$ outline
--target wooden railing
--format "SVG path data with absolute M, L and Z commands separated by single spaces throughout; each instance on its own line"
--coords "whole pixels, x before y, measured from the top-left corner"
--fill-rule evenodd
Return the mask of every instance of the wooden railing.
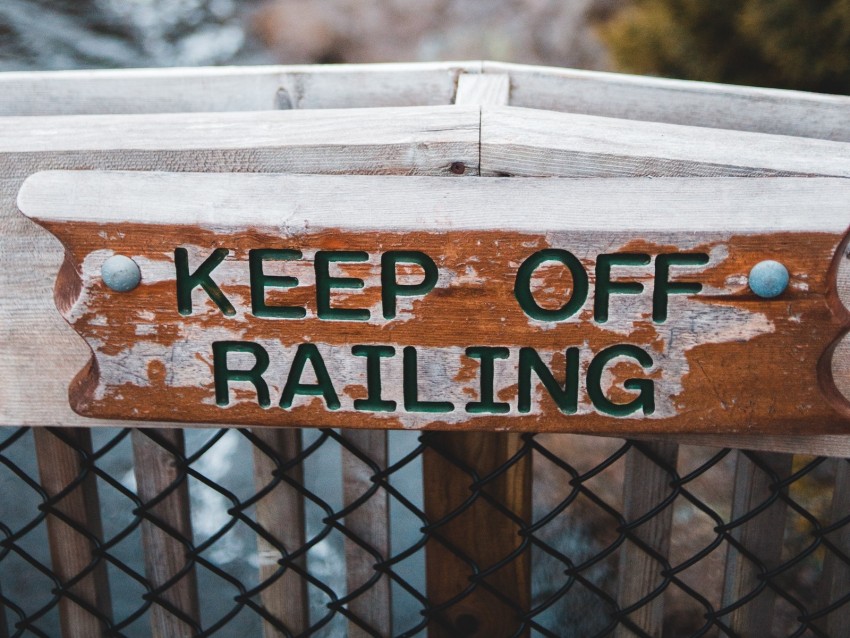
M 0 271 L 8 275 L 0 290 L 6 332 L 0 346 L 0 424 L 33 425 L 42 485 L 50 496 L 60 495 L 87 470 L 78 450 L 92 447 L 87 421 L 69 410 L 65 388 L 87 359 L 87 349 L 57 315 L 50 289 L 63 257 L 60 245 L 16 212 L 15 197 L 24 178 L 39 170 L 104 168 L 141 170 L 363 174 L 601 177 L 618 176 L 850 176 L 850 98 L 564 70 L 476 62 L 455 64 L 29 73 L 0 74 Z M 166 590 L 152 610 L 152 633 L 157 636 L 191 635 L 200 624 L 197 582 L 179 538 L 192 539 L 186 481 L 160 501 L 158 496 L 181 476 L 175 460 L 184 451 L 183 431 L 140 422 L 132 437 L 139 499 L 149 504 L 160 525 L 144 524 L 143 535 L 147 579 Z M 670 477 L 656 461 L 675 467 L 679 443 L 761 450 L 754 458 L 781 479 L 791 475 L 791 452 L 850 457 L 850 436 L 760 436 L 720 433 L 646 438 L 640 453 L 629 453 L 623 491 L 624 515 L 632 522 L 670 495 Z M 64 637 L 89 637 L 103 629 L 91 609 L 110 616 L 105 567 L 97 565 L 97 544 L 62 520 L 68 517 L 99 538 L 100 516 L 94 477 L 88 476 L 59 502 L 48 522 L 53 568 L 63 581 L 74 581 L 60 605 Z M 344 552 L 350 589 L 374 578 L 375 555 L 389 554 L 389 497 L 370 478 L 388 464 L 386 433 L 351 429 L 340 435 L 362 454 L 343 451 L 343 500 L 347 505 L 371 494 L 344 522 L 369 548 L 349 539 Z M 299 547 L 305 541 L 303 497 L 274 474 L 302 449 L 299 431 L 257 429 L 253 472 L 258 490 L 276 484 L 257 505 L 257 522 L 276 537 L 258 536 L 261 580 L 279 570 L 280 547 Z M 444 449 L 483 476 L 513 457 L 524 443 L 513 434 L 437 434 L 423 461 L 425 511 L 435 521 L 470 494 L 468 478 L 433 449 Z M 521 541 L 508 517 L 479 503 L 440 531 L 444 539 L 482 565 L 494 564 L 516 549 Z M 296 634 L 310 625 L 305 581 L 290 570 L 262 592 L 266 610 Z M 769 565 L 779 559 L 786 512 L 778 500 L 734 532 L 734 539 Z M 390 578 L 381 575 L 367 593 L 349 603 L 351 635 L 391 635 Z M 474 635 L 499 635 L 516 620 L 512 609 L 480 591 L 448 611 L 450 624 L 477 622 Z M 626 607 L 659 587 L 657 562 L 628 542 L 620 563 L 619 605 Z M 524 521 L 530 518 L 532 479 L 530 455 L 483 490 Z M 461 590 L 469 580 L 454 555 L 432 542 L 427 555 L 428 595 L 437 604 Z M 733 518 L 776 496 L 764 472 L 752 472 L 753 463 L 738 463 L 732 507 Z M 756 635 L 771 622 L 772 600 L 768 590 L 730 615 L 729 626 L 739 635 Z M 726 564 L 723 604 L 737 600 L 759 585 L 751 563 L 732 551 Z M 525 551 L 497 578 L 520 608 L 530 604 L 530 558 Z M 669 551 L 672 507 L 635 530 L 635 537 L 662 557 Z M 823 600 L 846 594 L 847 563 L 830 559 L 824 568 Z M 664 611 L 660 597 L 631 614 L 630 620 L 649 635 L 659 635 Z M 850 511 L 850 471 L 841 462 L 833 500 L 836 520 Z M 850 604 L 827 616 L 830 636 L 850 632 Z M 850 554 L 847 525 L 828 539 Z M 282 473 L 294 482 L 302 481 L 299 466 Z M 282 635 L 274 623 L 266 623 L 266 636 Z M 431 635 L 453 635 L 435 625 Z

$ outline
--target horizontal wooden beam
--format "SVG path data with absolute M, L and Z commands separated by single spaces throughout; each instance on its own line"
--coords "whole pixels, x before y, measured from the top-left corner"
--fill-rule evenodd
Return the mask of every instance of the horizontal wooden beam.
M 306 176 L 54 171 L 31 176 L 20 190 L 19 209 L 60 238 L 69 256 L 55 289 L 62 314 L 91 345 L 96 359 L 72 384 L 71 404 L 79 414 L 104 418 L 283 426 L 465 429 L 605 433 L 843 434 L 850 432 L 850 406 L 832 382 L 829 352 L 850 326 L 850 315 L 835 291 L 836 262 L 844 262 L 850 180 L 821 178 L 733 179 L 457 179 L 387 176 Z M 782 261 L 791 278 L 787 289 L 774 299 L 760 298 L 750 270 L 764 260 Z M 141 272 L 141 284 L 129 293 L 110 290 L 103 263 L 114 253 L 132 258 Z M 317 381 L 300 380 L 308 360 Z M 401 256 L 387 271 L 387 255 Z
M 28 115 L 35 116 L 82 114 L 148 114 L 161 113 L 259 111 L 285 109 L 308 109 L 450 105 L 460 73 L 478 73 L 481 67 L 481 62 L 442 63 L 286 66 L 188 68 L 0 73 L 0 116 Z
M 815 138 L 837 141 L 850 141 L 850 129 L 846 126 L 850 97 L 786 90 L 732 85 L 592 71 L 489 62 L 483 62 L 483 74 L 506 74 L 510 76 L 512 106 L 643 121 Z

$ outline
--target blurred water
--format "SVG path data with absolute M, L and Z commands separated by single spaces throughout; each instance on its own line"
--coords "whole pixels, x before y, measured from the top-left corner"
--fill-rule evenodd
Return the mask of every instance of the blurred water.
M 0 5 L 0 70 L 33 70 L 91 68 L 215 65 L 232 63 L 243 64 L 270 62 L 271 58 L 246 28 L 246 22 L 257 2 L 249 0 L 1 0 Z

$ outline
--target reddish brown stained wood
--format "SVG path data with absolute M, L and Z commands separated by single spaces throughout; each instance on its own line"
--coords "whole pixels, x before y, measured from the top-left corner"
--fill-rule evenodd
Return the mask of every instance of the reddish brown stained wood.
M 61 439 L 67 439 L 77 448 L 90 453 L 92 448 L 90 430 L 68 428 L 58 430 L 33 428 L 42 488 L 52 498 L 63 492 L 86 471 L 81 454 Z M 93 543 L 82 533 L 55 515 L 48 515 L 47 520 L 48 535 L 54 572 L 63 584 L 78 577 L 80 573 L 90 568 L 95 560 Z M 89 473 L 81 482 L 54 504 L 53 508 L 97 539 L 102 539 L 102 529 L 95 476 Z M 70 593 L 88 607 L 107 618 L 111 618 L 111 601 L 105 561 L 100 560 L 90 572 L 69 588 Z M 101 635 L 106 626 L 85 607 L 63 594 L 58 605 L 63 638 L 88 638 Z
M 261 591 L 261 600 L 268 612 L 293 634 L 298 635 L 309 627 L 309 606 L 307 582 L 298 572 L 280 562 L 283 557 L 280 546 L 287 552 L 297 551 L 305 542 L 304 502 L 300 493 L 285 481 L 281 481 L 256 504 L 257 523 L 264 528 L 271 539 L 258 533 L 257 539 L 260 564 L 260 581 L 272 581 Z M 252 432 L 268 449 L 273 458 L 259 447 L 254 446 L 254 474 L 257 491 L 262 490 L 275 480 L 275 473 L 279 472 L 279 464 L 287 464 L 301 452 L 301 431 L 293 429 L 271 429 L 255 428 Z M 298 463 L 283 474 L 298 484 L 303 484 L 303 465 Z M 286 635 L 271 623 L 265 622 L 263 628 L 265 638 L 277 638 Z M 294 565 L 306 572 L 306 554 L 294 558 Z
M 375 564 L 390 557 L 390 536 L 389 495 L 381 488 L 345 517 L 345 526 L 358 538 L 369 545 L 371 552 L 345 536 L 345 556 L 348 593 L 360 588 L 376 576 Z M 385 470 L 388 463 L 387 432 L 374 430 L 342 430 L 341 435 L 347 442 L 377 466 L 376 470 L 362 461 L 354 452 L 342 448 L 343 468 L 343 507 L 348 507 L 374 486 L 372 479 L 375 471 Z M 383 637 L 392 636 L 392 628 L 390 578 L 382 576 L 363 593 L 348 604 L 349 610 L 368 626 L 368 630 L 353 621 L 349 622 L 348 637 L 355 638 L 377 635 Z M 373 556 L 375 551 L 380 557 Z
M 829 262 L 842 237 L 823 235 L 784 236 L 777 234 L 734 238 L 728 242 L 729 259 L 700 273 L 706 287 L 725 289 L 727 278 L 739 276 L 745 265 L 778 256 L 794 272 L 808 273 L 809 292 L 791 290 L 780 303 L 757 300 L 743 285 L 713 299 L 706 295 L 689 307 L 696 310 L 737 306 L 777 326 L 745 341 L 736 338 L 729 343 L 699 343 L 682 355 L 691 364 L 670 407 L 670 397 L 658 397 L 669 407 L 667 416 L 616 419 L 590 411 L 580 419 L 556 418 L 551 402 L 535 413 L 502 417 L 466 415 L 462 422 L 437 415 L 428 418 L 430 428 L 473 429 L 500 424 L 519 430 L 611 432 L 616 430 L 717 432 L 748 426 L 750 432 L 844 432 L 847 428 L 844 410 L 837 411 L 821 388 L 817 372 L 820 359 L 843 328 L 844 314 L 834 314 L 826 302 L 827 280 L 819 265 Z M 529 329 L 529 322 L 513 301 L 501 295 L 512 291 L 514 270 L 508 267 L 547 245 L 535 236 L 483 232 L 474 236 L 460 233 L 395 235 L 349 234 L 344 246 L 349 250 L 406 249 L 415 245 L 431 254 L 445 270 L 459 271 L 482 245 L 493 260 L 482 266 L 480 282 L 419 302 L 415 321 L 394 322 L 391 337 L 380 325 L 323 321 L 309 317 L 284 334 L 274 331 L 282 346 L 293 346 L 307 338 L 314 343 L 347 347 L 359 343 L 392 343 L 400 351 L 403 346 L 461 348 L 478 343 L 508 345 L 536 347 L 550 357 L 564 347 L 590 341 L 593 353 L 617 343 L 634 342 L 662 352 L 666 341 L 650 318 L 637 320 L 630 336 L 592 324 L 586 310 L 581 323 L 562 323 L 547 329 Z M 286 411 L 260 409 L 249 392 L 244 401 L 222 410 L 213 403 L 211 369 L 199 365 L 197 386 L 169 387 L 166 365 L 151 359 L 145 384 L 125 383 L 108 387 L 103 398 L 98 367 L 80 374 L 71 390 L 72 407 L 82 414 L 109 418 L 186 419 L 202 422 L 284 424 L 351 427 L 351 408 L 336 413 L 303 404 Z M 75 328 L 86 337 L 106 340 L 101 355 L 112 356 L 139 340 L 135 333 L 148 313 L 155 313 L 155 333 L 144 338 L 168 349 L 183 342 L 179 326 L 188 323 L 200 331 L 232 325 L 212 312 L 187 319 L 176 314 L 172 282 L 152 283 L 118 298 L 98 281 L 92 281 L 90 311 L 75 321 Z M 121 253 L 166 254 L 192 233 L 201 244 L 215 246 L 223 243 L 217 236 L 201 237 L 198 229 L 176 228 L 172 233 L 124 224 L 106 232 L 126 235 L 112 246 Z M 255 340 L 268 337 L 271 324 L 246 314 L 234 339 Z M 256 234 L 227 240 L 244 264 L 248 247 L 277 245 L 278 238 Z M 339 301 L 339 307 L 367 307 L 379 304 L 380 288 L 373 286 Z M 369 416 L 368 427 L 403 428 L 399 413 Z M 339 245 L 339 232 L 311 236 L 310 246 L 331 248 Z M 486 316 L 470 315 L 469 308 L 485 305 L 506 318 L 495 325 Z M 192 344 L 202 363 L 211 356 L 211 347 L 200 332 Z M 620 250 L 644 250 L 654 255 L 666 248 L 649 239 L 644 243 L 620 246 Z M 289 294 L 290 303 L 308 305 L 315 291 L 306 286 Z M 617 381 L 644 375 L 638 366 L 622 365 L 614 369 Z M 95 229 L 79 224 L 73 241 L 91 242 L 86 250 L 101 248 L 83 237 L 96 236 Z M 232 299 L 248 299 L 248 286 L 226 289 Z M 375 278 L 376 266 L 365 269 L 349 268 L 348 274 Z M 750 356 L 760 358 L 762 365 L 740 366 L 735 363 Z M 353 387 L 351 398 L 365 398 L 365 387 Z M 515 400 L 515 387 L 505 390 L 504 400 Z M 715 241 L 709 240 L 697 248 L 710 252 Z M 554 278 L 544 285 L 559 287 L 566 283 Z M 789 362 L 788 350 L 796 349 L 797 357 Z M 443 246 L 453 246 L 452 253 L 441 254 Z M 474 390 L 475 377 L 465 379 Z M 729 404 L 747 407 L 729 411 Z M 676 419 L 676 413 L 687 413 L 686 419 Z
M 356 200 L 340 196 L 287 211 L 283 231 L 249 210 L 204 223 L 206 206 L 225 206 L 213 195 L 201 211 L 193 200 L 179 200 L 200 222 L 175 226 L 152 204 L 149 223 L 95 214 L 99 221 L 65 217 L 60 211 L 35 213 L 34 218 L 63 239 L 70 256 L 57 285 L 57 306 L 96 350 L 96 363 L 80 373 L 71 390 L 71 403 L 79 413 L 104 418 L 351 428 L 354 414 L 360 427 L 630 433 L 842 434 L 848 431 L 850 408 L 831 380 L 830 349 L 847 329 L 850 315 L 837 297 L 835 257 L 847 230 L 834 205 L 846 186 L 841 180 L 710 180 L 710 194 L 700 180 L 608 180 L 603 193 L 585 180 L 452 180 L 421 178 L 292 178 L 273 176 L 228 176 L 227 188 L 258 197 L 282 185 L 316 195 L 319 186 L 343 190 Z M 280 396 L 294 348 L 309 341 L 326 357 L 341 403 L 339 410 L 327 410 L 321 397 L 301 398 L 290 408 L 260 408 L 252 385 L 235 387 L 225 410 L 213 401 L 212 340 L 263 341 L 273 362 L 267 373 L 274 403 Z M 672 280 L 697 281 L 704 287 L 700 295 L 671 295 L 669 318 L 662 322 L 652 319 L 653 266 L 630 269 L 626 280 L 644 285 L 640 295 L 614 295 L 608 322 L 595 320 L 593 302 L 597 254 L 643 252 L 652 260 L 672 251 L 708 254 L 706 267 L 678 269 Z M 544 322 L 531 319 L 520 308 L 513 291 L 519 265 L 536 252 L 549 247 L 574 251 L 588 274 L 591 294 L 569 321 Z M 386 397 L 401 405 L 401 350 L 410 345 L 435 358 L 419 378 L 423 395 L 453 400 L 451 413 L 356 412 L 352 402 L 365 397 L 365 363 L 349 351 L 354 344 L 388 344 L 397 350 L 384 372 Z M 562 376 L 566 347 L 581 349 L 579 410 L 576 415 L 563 415 L 535 380 L 533 410 L 518 411 L 517 364 L 520 347 L 532 347 Z M 607 347 L 624 343 L 640 346 L 654 361 L 646 371 L 634 361 L 619 360 L 607 366 L 603 392 L 620 404 L 635 396 L 623 386 L 629 378 L 650 378 L 655 385 L 656 410 L 613 419 L 592 405 L 583 381 L 591 358 Z M 386 251 L 416 249 L 433 258 L 443 280 L 426 298 L 411 298 L 393 321 L 382 319 L 380 258 Z M 293 322 L 252 315 L 248 251 L 271 246 L 302 250 L 304 258 L 286 263 L 286 272 L 298 276 L 302 286 L 266 289 L 267 303 L 305 307 L 306 317 Z M 230 251 L 219 273 L 222 291 L 236 306 L 236 315 L 228 318 L 198 289 L 192 316 L 177 314 L 173 254 L 175 246 L 191 249 L 194 268 L 219 246 Z M 369 261 L 336 265 L 337 273 L 364 280 L 363 289 L 333 292 L 334 307 L 370 310 L 370 321 L 319 320 L 311 259 L 316 250 L 365 252 Z M 463 353 L 473 344 L 511 347 L 510 359 L 498 365 L 497 399 L 511 405 L 505 415 L 465 413 L 463 406 L 479 394 L 479 365 Z M 111 251 L 132 255 L 144 266 L 142 286 L 119 296 L 100 281 L 99 266 Z M 746 285 L 750 267 L 767 258 L 782 261 L 793 275 L 789 289 L 774 301 L 757 298 Z M 91 178 L 135 188 L 175 188 L 175 184 L 226 186 L 216 175 L 139 176 L 99 173 Z M 573 286 L 565 268 L 549 265 L 535 271 L 534 297 L 543 307 L 559 307 Z M 378 220 L 394 210 L 403 222 L 365 224 L 339 208 L 342 200 L 357 210 L 371 205 Z M 526 225 L 514 214 L 524 192 L 535 201 L 542 223 Z M 437 200 L 447 229 L 423 229 L 420 217 L 428 214 Z M 668 225 L 667 209 L 680 217 L 693 210 L 698 221 Z M 484 205 L 506 220 L 501 230 L 481 212 Z M 582 200 L 559 217 L 566 196 Z M 616 218 L 625 199 L 633 216 Z M 766 207 L 781 222 L 761 221 Z M 38 179 L 81 179 L 60 173 Z M 816 200 L 820 211 L 800 216 Z M 616 219 L 600 228 L 595 216 Z M 24 187 L 23 206 L 35 195 Z
M 774 480 L 768 472 L 774 473 L 779 481 L 791 474 L 793 456 L 788 454 L 762 453 L 752 456 L 767 468 L 767 472 L 746 458 L 743 452 L 738 451 L 731 519 L 735 520 L 746 515 L 773 497 Z M 780 561 L 785 529 L 786 504 L 779 498 L 765 510 L 745 523 L 731 530 L 732 537 L 769 570 L 776 567 Z M 722 619 L 736 634 L 745 638 L 763 636 L 771 630 L 775 597 L 770 587 L 765 587 L 755 598 Z M 730 545 L 727 550 L 725 580 L 722 601 L 724 607 L 732 604 L 748 595 L 762 585 L 759 568 L 755 563 Z
M 471 488 L 476 474 L 479 479 L 491 473 L 522 448 L 520 435 L 508 433 L 461 433 L 435 433 L 429 436 L 430 445 L 423 454 L 423 483 L 426 513 L 432 526 L 462 508 L 463 513 L 436 527 L 426 547 L 427 594 L 432 605 L 441 605 L 472 587 L 467 596 L 437 613 L 428 628 L 430 638 L 500 638 L 516 635 L 522 626 L 517 616 L 529 609 L 531 592 L 530 565 L 530 548 L 521 549 L 522 541 L 519 524 L 487 502 L 489 498 L 502 505 L 519 521 L 531 521 L 531 455 L 525 455 L 507 471 L 479 488 L 481 492 L 470 507 L 463 506 L 475 493 Z M 473 586 L 472 579 L 515 553 L 515 557 L 498 570 L 484 577 Z M 509 606 L 487 588 L 495 590 L 505 599 L 513 601 L 517 608 Z
M 627 522 L 633 522 L 661 504 L 671 493 L 670 481 L 674 478 L 659 463 L 675 470 L 679 447 L 673 442 L 662 443 L 644 443 L 631 450 L 626 459 L 624 482 L 624 516 Z M 622 608 L 632 605 L 653 592 L 664 582 L 660 573 L 665 566 L 637 544 L 627 541 L 621 550 L 618 580 L 618 604 Z M 666 559 L 669 551 L 673 506 L 671 504 L 632 532 L 640 541 Z M 663 628 L 663 592 L 649 603 L 640 607 L 629 615 L 629 620 L 651 636 L 660 636 Z M 619 624 L 615 635 L 622 638 L 634 635 L 625 625 Z
M 195 635 L 199 629 L 200 615 L 195 567 L 187 562 L 187 550 L 193 540 L 188 483 L 185 477 L 175 486 L 182 473 L 178 466 L 179 460 L 168 448 L 181 455 L 185 452 L 184 431 L 175 429 L 152 429 L 148 430 L 133 430 L 132 434 L 135 476 L 139 498 L 146 504 L 159 497 L 165 490 L 171 490 L 170 494 L 151 507 L 147 512 L 157 520 L 158 525 L 146 520 L 142 524 L 142 538 L 147 578 L 156 589 L 175 579 L 162 593 L 158 594 L 151 608 L 151 628 L 153 637 L 164 638 Z
M 850 583 L 850 567 L 831 550 L 827 548 L 825 557 L 819 592 L 819 609 L 825 608 L 848 594 L 848 583 Z M 833 495 L 831 525 L 847 517 L 850 512 L 850 463 L 843 459 L 834 460 L 836 471 L 835 487 Z M 830 636 L 850 636 L 850 603 L 846 603 L 817 623 Z M 840 552 L 850 556 L 850 522 L 825 536 Z

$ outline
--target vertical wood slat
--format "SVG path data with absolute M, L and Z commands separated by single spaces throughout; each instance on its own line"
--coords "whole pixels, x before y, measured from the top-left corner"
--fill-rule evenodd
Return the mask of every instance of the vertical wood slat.
M 76 480 L 84 470 L 80 454 L 47 428 L 33 428 L 41 484 L 49 496 L 55 496 Z M 92 543 L 83 535 L 55 515 L 48 515 L 47 527 L 53 570 L 62 583 L 66 583 L 90 565 L 94 559 Z M 103 538 L 96 481 L 94 475 L 89 475 L 84 481 L 54 505 L 55 509 L 97 537 Z M 63 638 L 89 638 L 103 634 L 104 625 L 97 617 L 64 595 L 58 604 Z M 73 586 L 70 591 L 107 618 L 111 618 L 111 601 L 105 561 L 101 562 L 92 572 Z M 92 447 L 90 431 L 86 429 L 67 428 L 62 430 L 62 436 L 84 451 L 91 452 Z
M 820 586 L 818 608 L 822 609 L 850 593 L 850 567 L 831 551 L 827 549 Z M 835 459 L 836 471 L 835 485 L 832 503 L 832 517 L 830 523 L 837 522 L 850 514 L 850 463 L 843 459 Z M 850 601 L 831 613 L 817 623 L 830 636 L 850 636 Z M 850 556 L 850 522 L 826 536 L 839 550 Z
M 670 467 L 675 468 L 678 457 L 678 446 L 671 442 L 640 443 L 627 454 L 624 481 L 624 516 L 628 523 L 636 520 L 663 502 L 671 492 L 671 475 L 650 457 L 650 455 Z M 631 605 L 649 594 L 661 584 L 663 565 L 636 544 L 627 541 L 621 550 L 618 579 L 618 603 L 621 608 Z M 669 551 L 673 509 L 672 504 L 634 530 L 632 534 L 666 559 Z M 663 593 L 629 615 L 629 619 L 650 636 L 660 636 L 663 628 Z M 635 635 L 621 623 L 614 634 L 619 638 Z
M 5 606 L 0 602 L 0 638 L 8 638 L 9 634 L 5 610 Z M 2 594 L 1 590 L 0 594 Z
M 345 526 L 359 538 L 366 542 L 385 559 L 390 555 L 390 533 L 389 500 L 387 492 L 380 488 L 365 502 L 345 517 Z M 376 635 L 387 637 L 392 635 L 391 608 L 391 590 L 389 577 L 381 576 L 379 580 L 365 592 L 348 604 L 348 609 L 369 626 L 368 632 L 352 621 L 348 626 L 348 637 L 355 638 Z M 343 503 L 346 508 L 372 487 L 372 469 L 348 449 L 342 448 Z M 378 466 L 379 470 L 385 470 L 388 464 L 387 432 L 375 430 L 348 429 L 342 430 L 340 436 Z M 375 576 L 375 557 L 346 536 L 345 541 L 345 557 L 348 593 L 360 587 Z
M 191 542 L 193 537 L 191 524 L 188 482 L 186 478 L 166 497 L 149 510 L 171 533 L 148 521 L 142 523 L 142 540 L 147 578 L 154 587 L 160 587 L 187 567 L 186 547 L 175 534 Z M 134 470 L 139 498 L 146 503 L 156 498 L 181 476 L 177 460 L 159 441 L 183 455 L 185 449 L 184 432 L 179 429 L 134 430 L 132 434 Z M 155 601 L 151 608 L 151 631 L 154 638 L 165 638 L 193 635 L 200 622 L 199 602 L 195 570 L 193 566 L 182 577 L 157 597 L 178 610 L 183 617 L 177 615 Z
M 733 537 L 770 570 L 780 562 L 785 530 L 786 506 L 783 500 L 777 500 L 764 511 L 731 531 Z M 747 459 L 742 451 L 737 452 L 735 483 L 732 507 L 732 520 L 740 518 L 758 507 L 772 497 L 771 485 L 772 480 L 769 474 Z M 753 600 L 732 612 L 725 620 L 736 634 L 744 637 L 768 635 L 772 624 L 775 595 L 768 586 Z M 730 545 L 727 551 L 725 575 L 722 603 L 724 607 L 732 604 L 749 594 L 761 584 L 758 566 Z M 788 477 L 792 470 L 793 455 L 776 453 L 758 453 L 757 458 L 781 479 Z
M 303 496 L 286 482 L 281 482 L 256 505 L 257 523 L 270 533 L 287 552 L 294 551 L 305 544 L 305 521 Z M 309 628 L 309 600 L 306 580 L 292 569 L 288 569 L 261 592 L 261 600 L 266 610 L 293 634 L 299 634 Z M 277 463 L 260 449 L 254 445 L 254 474 L 256 488 L 260 490 L 272 482 L 279 463 L 285 463 L 296 457 L 302 450 L 302 435 L 299 429 L 256 428 L 251 432 L 275 453 Z M 280 570 L 282 554 L 275 545 L 258 534 L 259 577 L 261 582 L 271 578 Z M 299 464 L 286 471 L 285 475 L 299 484 L 303 484 L 303 465 Z M 264 638 L 277 638 L 286 634 L 277 629 L 272 623 L 263 622 Z M 294 563 L 301 569 L 306 569 L 306 556 L 302 555 Z
M 470 497 L 473 478 L 444 457 L 436 448 L 475 470 L 480 477 L 487 475 L 511 458 L 522 446 L 520 435 L 512 433 L 472 432 L 444 433 L 429 434 L 430 445 L 423 454 L 423 484 L 426 514 L 432 523 L 450 514 Z M 465 555 L 481 569 L 486 569 L 503 560 L 522 544 L 517 524 L 480 497 L 457 517 L 435 529 L 433 533 Z M 520 628 L 517 611 L 479 585 L 460 601 L 438 614 L 438 618 L 429 625 L 429 638 L 479 638 L 514 635 Z M 427 596 L 432 605 L 443 603 L 469 587 L 473 572 L 468 564 L 435 537 L 426 544 Z M 527 454 L 508 471 L 481 489 L 526 522 L 531 518 L 531 457 Z M 486 578 L 486 582 L 524 611 L 529 608 L 531 595 L 530 551 L 526 550 Z

